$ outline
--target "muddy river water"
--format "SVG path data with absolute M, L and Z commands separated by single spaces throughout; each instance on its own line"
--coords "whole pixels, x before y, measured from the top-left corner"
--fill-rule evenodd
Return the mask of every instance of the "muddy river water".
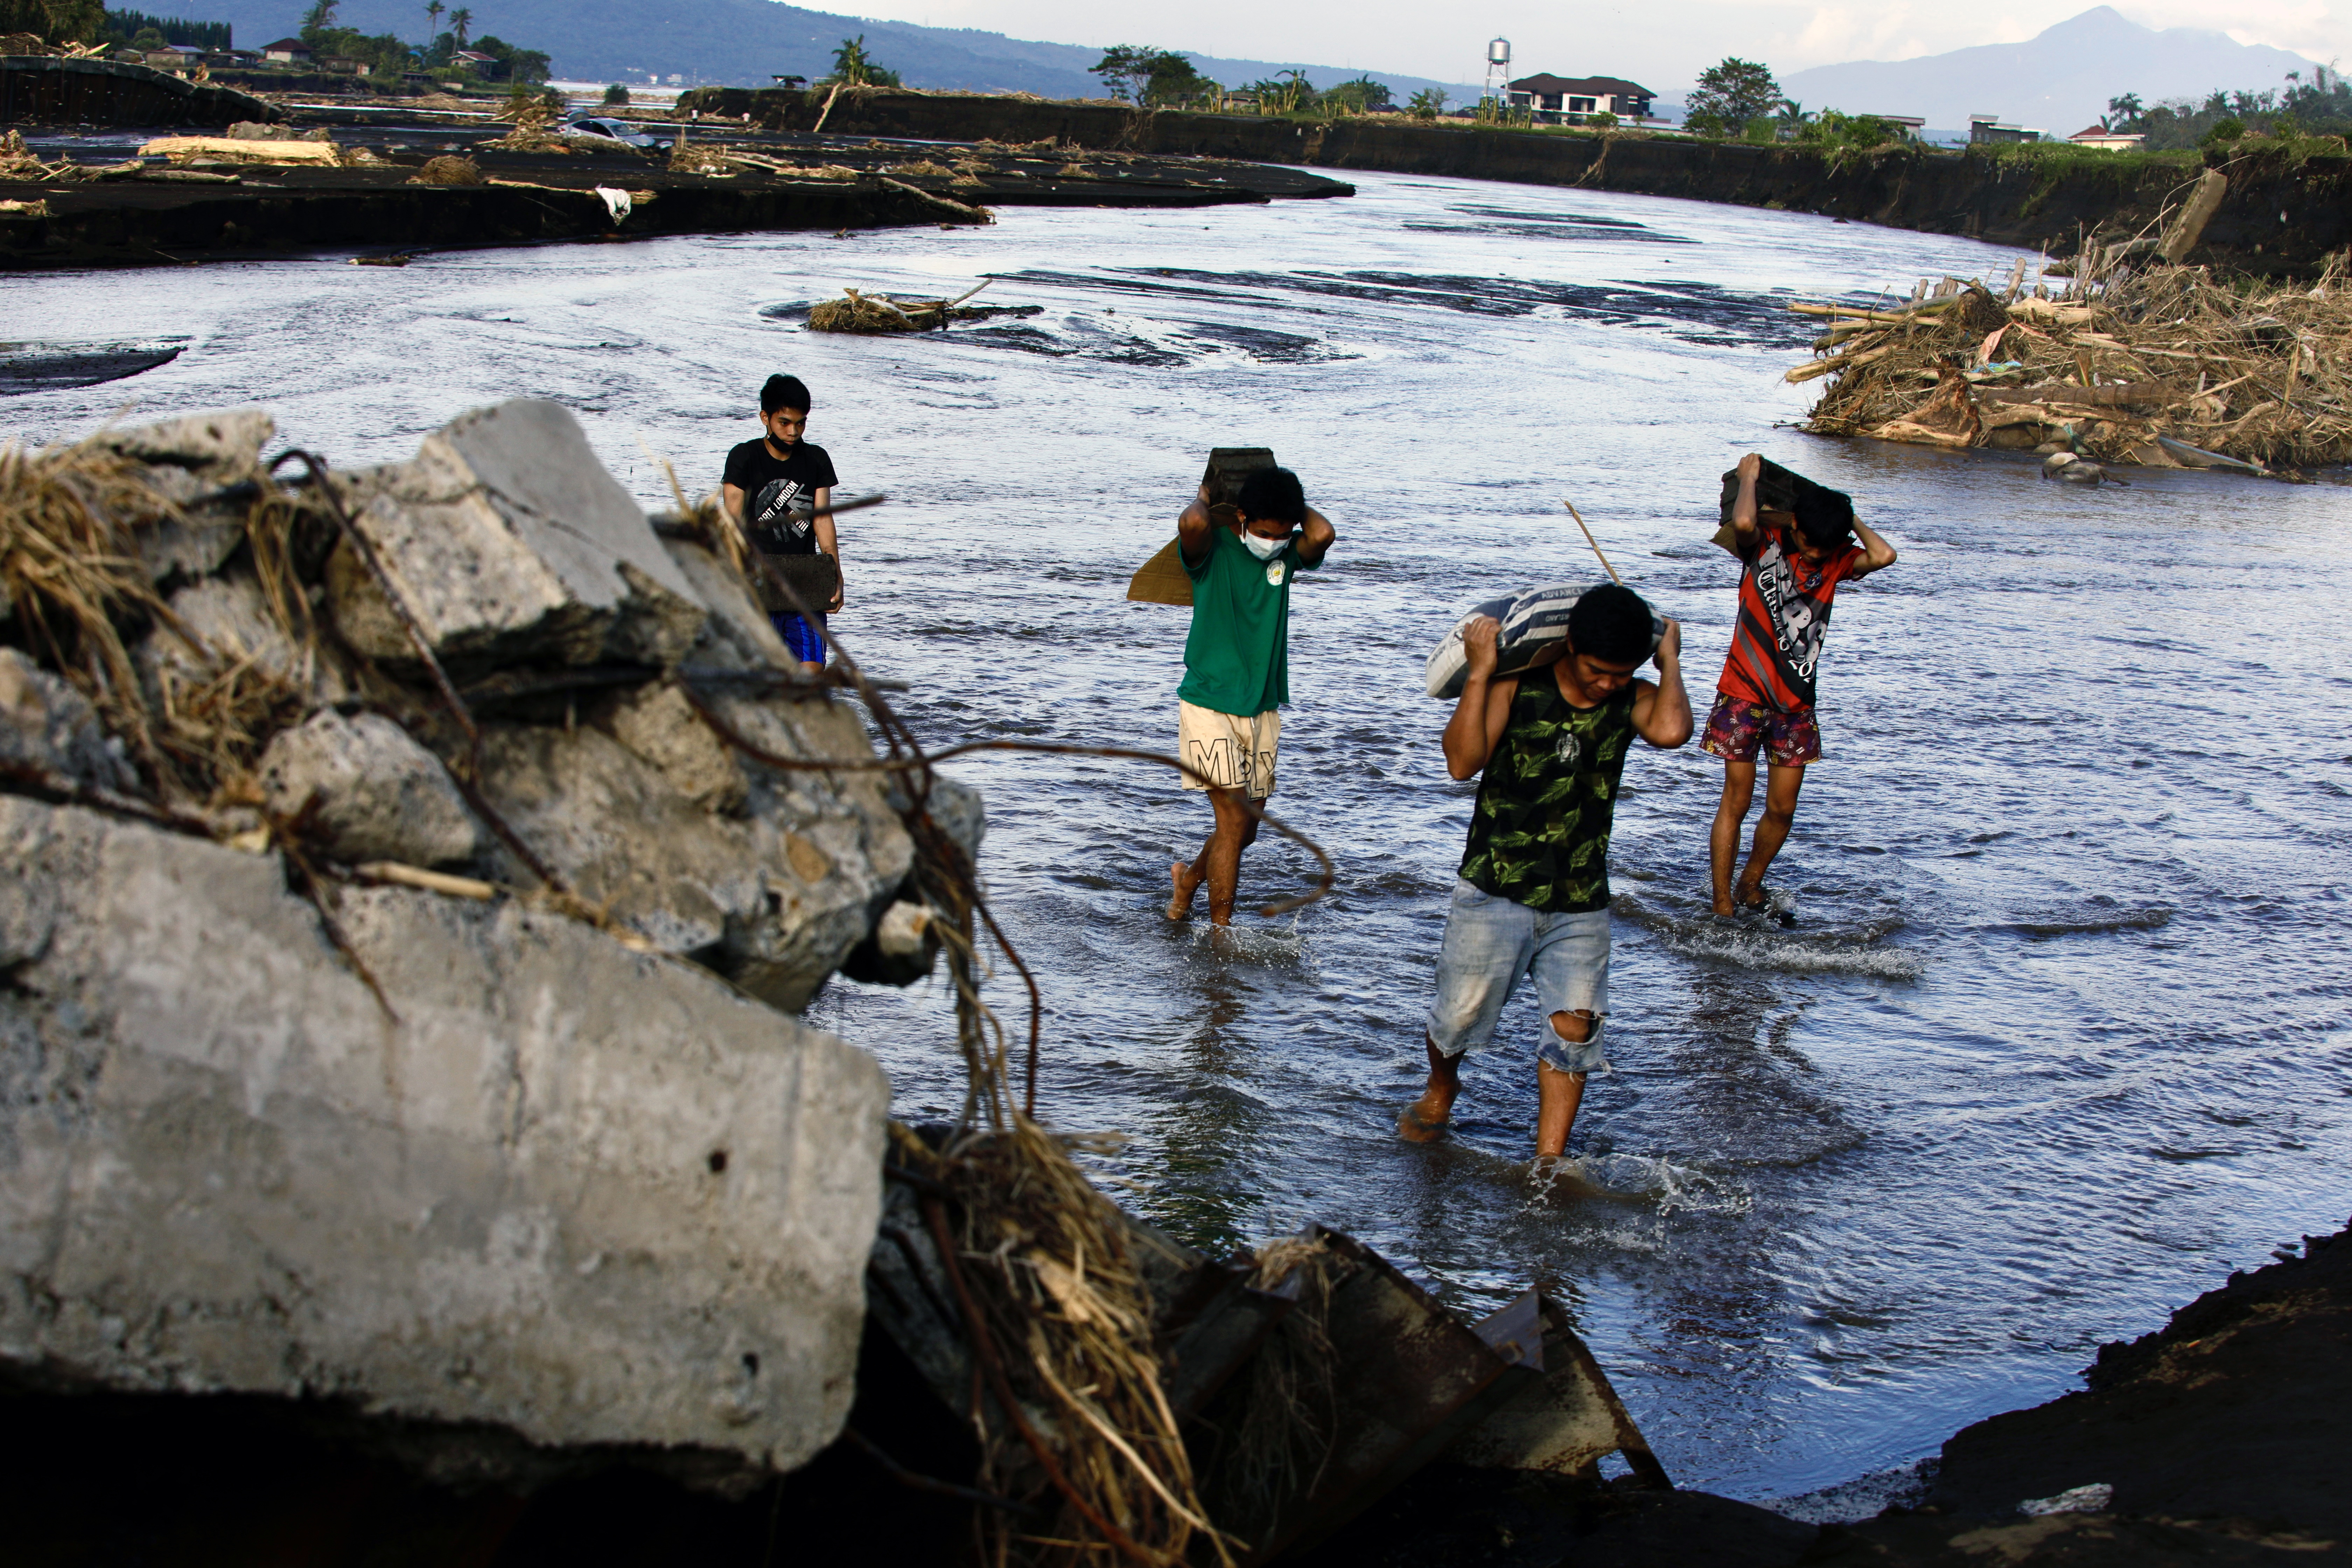
M 2168 1308 L 2352 1207 L 2352 1036 L 2345 938 L 2352 919 L 2352 551 L 2348 489 L 2152 472 L 2095 492 L 2038 482 L 2031 460 L 1822 441 L 1789 429 L 1809 398 L 1780 379 L 1811 334 L 1786 297 L 1904 294 L 1919 276 L 2008 274 L 2011 252 L 1802 216 L 1532 188 L 1366 175 L 1356 198 L 1184 214 L 1011 211 L 985 232 L 738 237 L 430 257 L 396 270 L 325 261 L 7 279 L 0 337 L 182 348 L 143 374 L 79 387 L 16 380 L 0 415 L 11 434 L 74 435 L 106 416 L 263 402 L 287 436 L 350 462 L 395 458 L 464 407 L 519 395 L 562 399 L 648 502 L 666 498 L 656 457 L 706 489 L 771 370 L 801 374 L 846 489 L 893 498 L 844 522 L 849 600 L 836 628 L 935 742 L 1002 736 L 1171 748 L 1185 612 L 1124 602 L 1126 576 L 1165 540 L 1212 445 L 1270 445 L 1339 528 L 1328 566 L 1297 593 L 1278 809 L 1339 863 L 1336 893 L 1219 948 L 1160 918 L 1170 860 L 1196 847 L 1209 814 L 1156 769 L 1020 756 L 962 764 L 990 798 L 989 887 L 1048 999 L 1043 1105 L 1057 1122 L 1131 1136 L 1104 1173 L 1139 1209 L 1198 1245 L 1223 1247 L 1318 1220 L 1356 1232 L 1465 1310 L 1488 1309 L 1538 1280 L 1565 1298 L 1676 1479 L 1753 1499 L 1800 1494 L 1926 1455 L 1959 1424 L 2065 1391 L 2102 1341 L 2154 1328 Z M 1454 1142 L 1409 1148 L 1390 1129 L 1421 1078 L 1421 1017 L 1473 787 L 1446 780 L 1421 658 L 1465 601 L 1596 570 L 1559 500 L 1573 498 L 1633 584 L 1685 623 L 1689 677 L 1702 711 L 1729 637 L 1736 569 L 1709 544 L 1717 476 L 1749 448 L 1851 491 L 1903 560 L 1841 597 L 1822 679 L 1825 746 L 1775 880 L 1799 907 L 1793 930 L 1725 934 L 1705 918 L 1706 840 L 1720 764 L 1637 746 L 1616 823 L 1612 1075 L 1593 1079 L 1575 1152 L 1625 1203 L 1568 1203 L 1528 1179 L 1535 1009 L 1523 996 L 1470 1070 Z M 810 1016 L 881 1055 L 909 1118 L 955 1107 L 947 998 L 836 984 Z M 915 342 L 809 335 L 792 310 L 845 285 L 938 292 L 988 275 L 985 301 L 1039 310 Z M 1244 901 L 1306 885 L 1305 855 L 1268 842 L 1244 863 Z

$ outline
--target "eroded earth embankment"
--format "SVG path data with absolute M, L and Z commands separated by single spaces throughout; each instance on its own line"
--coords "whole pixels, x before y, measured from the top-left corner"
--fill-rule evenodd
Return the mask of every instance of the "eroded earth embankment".
M 608 140 L 514 133 L 509 126 L 419 126 L 415 116 L 335 110 L 310 117 L 334 122 L 292 142 L 241 125 L 228 138 L 159 140 L 155 154 L 109 165 L 80 166 L 60 156 L 0 156 L 0 269 L 151 266 L 341 251 L 389 261 L 425 250 L 685 235 L 986 225 L 996 205 L 1092 205 L 1184 208 L 1350 195 L 1346 183 L 1262 163 L 1067 149 L 993 147 L 932 153 L 860 136 L 764 133 L 740 125 L 723 140 L 710 129 L 653 127 L 688 140 L 685 156 L 621 146 Z M 327 158 L 313 138 L 333 135 Z
M 1138 110 L 1112 105 L 880 90 L 845 96 L 832 107 L 827 129 L 895 137 L 1024 142 L 1050 137 L 1081 146 L 1555 185 L 1774 207 L 2072 254 L 2084 229 L 2133 235 L 2181 198 L 2200 173 L 2194 166 L 2132 156 L 2047 163 L 2025 156 L 1895 146 L 1865 153 L 1615 134 L 1417 124 L 1392 118 L 1343 120 L 1314 124 L 1276 118 Z M 2242 155 L 2213 159 L 2230 175 L 2231 190 L 2193 259 L 2264 274 L 2301 275 L 2352 243 L 2352 154 L 2330 138 L 2295 151 L 2249 141 Z M 708 88 L 687 96 L 686 106 L 780 128 L 806 129 L 823 109 L 823 94 Z

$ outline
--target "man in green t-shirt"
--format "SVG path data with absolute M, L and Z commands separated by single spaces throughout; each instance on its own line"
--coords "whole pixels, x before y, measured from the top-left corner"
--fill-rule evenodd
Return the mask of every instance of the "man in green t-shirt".
M 1196 860 L 1173 864 L 1170 920 L 1185 920 L 1202 883 L 1207 883 L 1213 924 L 1229 926 L 1234 906 L 1241 851 L 1256 837 L 1257 821 L 1244 798 L 1261 801 L 1273 792 L 1282 707 L 1287 700 L 1287 630 L 1291 584 L 1297 572 L 1320 567 L 1336 536 L 1329 521 L 1307 505 L 1297 475 L 1278 468 L 1256 470 L 1244 481 L 1236 504 L 1242 525 L 1239 532 L 1214 523 L 1205 485 L 1178 520 L 1181 556 L 1193 587 L 1193 615 L 1185 651 L 1186 677 L 1180 689 L 1179 757 L 1190 768 L 1183 787 L 1210 793 L 1214 829 Z

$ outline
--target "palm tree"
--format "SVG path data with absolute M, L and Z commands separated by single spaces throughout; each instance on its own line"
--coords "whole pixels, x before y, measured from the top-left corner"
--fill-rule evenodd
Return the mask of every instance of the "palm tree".
M 467 42 L 472 18 L 469 8 L 460 6 L 450 13 L 453 34 L 457 47 L 463 48 Z
M 448 9 L 440 0 L 429 0 L 425 8 L 428 16 L 429 27 L 427 44 L 439 34 L 438 18 Z

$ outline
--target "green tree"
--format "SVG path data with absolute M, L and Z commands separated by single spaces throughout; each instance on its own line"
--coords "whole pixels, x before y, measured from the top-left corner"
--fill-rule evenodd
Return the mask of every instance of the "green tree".
M 1412 94 L 1407 104 L 1407 110 L 1414 119 L 1426 122 L 1433 122 L 1444 113 L 1448 96 L 1438 89 L 1423 89 Z
M 2108 115 L 2100 121 L 2103 128 L 2115 132 L 2127 134 L 2138 130 L 2145 112 L 2145 107 L 2138 94 L 2128 92 L 2107 101 Z
M 866 52 L 863 34 L 853 39 L 845 39 L 835 53 L 833 72 L 823 79 L 824 83 L 857 86 L 896 87 L 901 85 L 898 73 L 880 65 Z
M 1785 101 L 1769 68 L 1759 63 L 1728 58 L 1702 72 L 1685 104 L 1685 127 L 1704 134 L 1721 135 L 1742 130 L 1752 121 L 1770 115 Z
M 0 0 L 0 33 L 32 33 L 52 45 L 73 43 L 98 44 L 110 35 L 102 0 Z
M 1217 83 L 1201 74 L 1188 57 L 1175 51 L 1153 51 L 1149 59 L 1140 100 L 1149 104 L 1180 103 L 1208 97 L 1221 90 Z
M 424 8 L 428 16 L 428 41 L 439 33 L 439 17 L 448 10 L 442 0 L 429 0 Z
M 1601 110 L 1584 115 L 1583 121 L 1586 125 L 1604 129 L 1612 128 L 1619 123 L 1619 118 L 1612 111 Z
M 466 47 L 473 18 L 469 8 L 461 6 L 450 12 L 451 29 L 457 47 L 462 49 Z
M 1278 78 L 1260 79 L 1246 89 L 1257 98 L 1262 113 L 1288 114 L 1302 112 L 1314 107 L 1318 98 L 1316 91 L 1302 71 L 1293 69 L 1283 72 Z
M 299 31 L 300 38 L 315 49 L 322 47 L 327 36 L 335 29 L 335 18 L 340 0 L 315 0 L 303 16 Z
M 1139 101 L 1141 89 L 1150 77 L 1150 60 L 1161 51 L 1148 46 L 1117 45 L 1107 47 L 1100 61 L 1087 68 L 1089 73 L 1101 76 L 1114 99 L 1123 101 Z
M 476 42 L 476 51 L 489 56 L 497 63 L 488 74 L 494 79 L 503 79 L 526 84 L 546 82 L 550 74 L 550 58 L 545 52 L 520 48 L 491 35 L 485 35 Z
M 1900 140 L 1892 124 L 1874 116 L 1850 116 L 1833 110 L 1827 110 L 1798 125 L 1794 139 L 1802 143 L 1820 146 L 1871 149 Z
M 1320 101 L 1326 109 L 1338 112 L 1363 113 L 1391 107 L 1392 96 L 1388 86 L 1373 79 L 1367 74 L 1338 83 L 1321 93 Z
M 629 91 L 624 84 L 613 83 L 607 86 L 604 92 L 602 101 L 606 108 L 626 107 L 631 101 Z
M 161 29 L 152 26 L 140 28 L 131 40 L 131 48 L 142 50 L 159 49 L 165 47 L 167 41 Z
M 178 17 L 160 17 L 137 11 L 108 9 L 103 10 L 103 37 L 135 47 L 137 36 L 151 28 L 157 31 L 163 44 L 191 46 L 206 49 L 226 49 L 232 47 L 233 29 L 226 23 L 191 22 Z M 0 26 L 0 31 L 37 31 L 37 28 Z

